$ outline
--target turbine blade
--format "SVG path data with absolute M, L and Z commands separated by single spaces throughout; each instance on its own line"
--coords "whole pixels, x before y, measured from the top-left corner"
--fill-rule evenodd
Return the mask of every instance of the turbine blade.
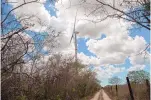
M 71 37 L 70 42 L 70 44 L 73 38 L 74 32 Z

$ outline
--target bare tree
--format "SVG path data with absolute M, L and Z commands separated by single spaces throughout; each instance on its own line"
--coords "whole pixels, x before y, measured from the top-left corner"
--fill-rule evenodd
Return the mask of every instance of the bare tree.
M 150 5 L 150 0 L 123 0 L 120 4 L 119 6 L 127 6 L 127 11 L 122 10 L 114 5 L 114 4 L 118 3 L 114 0 L 112 4 L 106 3 L 102 1 L 104 0 L 95 0 L 103 6 L 101 7 L 108 7 L 115 11 L 116 11 L 116 13 L 109 15 L 106 16 L 106 18 L 109 17 L 113 17 L 122 19 L 138 24 L 138 25 L 147 29 L 150 30 L 150 24 L 149 26 L 150 20 L 150 9 L 149 11 Z
M 79 100 L 79 99 L 94 93 L 99 89 L 99 85 L 92 72 L 83 71 L 85 66 L 80 63 L 73 63 L 73 58 L 66 58 L 59 55 L 55 55 L 47 59 L 45 57 L 41 52 L 41 48 L 45 45 L 50 47 L 50 49 L 56 47 L 57 43 L 56 45 L 57 37 L 63 32 L 57 32 L 51 26 L 47 26 L 47 30 L 48 34 L 46 39 L 43 41 L 38 40 L 37 34 L 32 38 L 37 38 L 37 41 L 33 41 L 31 37 L 26 34 L 27 31 L 35 25 L 29 21 L 33 18 L 37 18 L 39 24 L 43 24 L 36 15 L 22 15 L 15 19 L 14 20 L 12 12 L 21 7 L 28 4 L 33 3 L 40 3 L 36 0 L 32 1 L 28 1 L 24 0 L 24 2 L 6 13 L 2 12 L 4 16 L 1 22 L 1 26 L 2 30 L 1 39 L 2 46 L 1 47 L 1 55 L 2 55 L 1 59 L 2 65 L 1 69 L 2 75 L 2 99 L 7 100 L 49 100 L 47 99 L 54 100 L 60 99 L 65 100 Z M 1 4 L 5 4 L 9 2 L 4 2 Z M 38 49 L 35 48 L 35 45 L 38 46 Z M 89 85 L 87 83 L 89 79 Z M 88 89 L 91 90 L 92 91 L 88 91 Z
M 116 77 L 113 77 L 109 79 L 109 83 L 113 85 L 119 85 L 122 81 L 120 78 L 115 76 Z
M 4 96 L 6 91 L 6 94 L 12 91 L 15 93 L 14 89 L 21 89 L 19 93 L 21 93 L 18 95 L 22 95 L 22 85 L 24 84 L 24 78 L 26 77 L 30 79 L 34 79 L 33 78 L 32 74 L 35 72 L 32 72 L 29 74 L 29 67 L 24 65 L 30 62 L 33 62 L 33 66 L 35 62 L 36 57 L 39 55 L 40 50 L 37 50 L 34 45 L 41 46 L 45 44 L 38 42 L 36 43 L 30 36 L 29 37 L 26 33 L 27 30 L 34 26 L 34 24 L 32 23 L 30 23 L 30 19 L 33 18 L 38 17 L 34 15 L 22 15 L 17 18 L 18 19 L 14 18 L 13 12 L 23 6 L 32 3 L 41 3 L 37 0 L 29 1 L 24 0 L 24 2 L 16 7 L 7 12 L 3 12 L 3 7 L 2 10 L 2 16 L 1 27 L 2 31 L 1 38 L 1 61 L 2 67 L 1 65 L 2 81 L 2 91 L 5 92 L 1 95 L 5 98 L 3 99 L 7 99 L 8 98 Z M 11 2 L 4 1 L 2 4 L 2 7 L 6 6 L 9 7 L 8 4 L 9 3 L 13 3 Z M 36 69 L 36 73 L 39 69 L 37 68 L 33 68 Z M 10 88 L 6 86 L 10 84 Z M 13 99 L 13 97 L 10 96 L 10 99 Z M 25 70 L 26 68 L 28 71 L 24 72 Z M 14 84 L 11 84 L 11 80 L 12 82 Z M 14 96 L 14 94 L 10 94 L 13 96 Z M 17 3 L 18 2 L 13 2 L 15 3 Z M 22 26 L 21 24 L 22 22 Z M 38 41 L 38 37 L 37 40 Z M 18 79 L 19 77 L 19 81 Z M 17 85 L 18 83 L 18 87 Z

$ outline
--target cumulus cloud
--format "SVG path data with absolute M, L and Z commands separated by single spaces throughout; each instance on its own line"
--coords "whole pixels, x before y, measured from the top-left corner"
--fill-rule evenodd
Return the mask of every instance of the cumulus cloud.
M 30 24 L 28 23 L 35 25 L 29 29 L 35 31 L 36 31 L 40 32 L 38 31 L 43 30 L 47 27 L 43 27 L 45 26 L 44 23 L 47 25 L 48 25 L 50 20 L 50 16 L 48 12 L 46 11 L 44 6 L 43 3 L 45 3 L 45 0 L 41 0 L 40 3 L 35 2 L 24 5 L 18 8 L 13 12 L 17 19 L 27 19 L 23 21 L 21 21 L 21 23 L 23 26 L 27 24 L 27 23 Z M 25 2 L 23 1 L 25 0 L 9 0 L 13 2 L 15 1 L 17 3 L 12 3 L 10 4 L 14 7 L 13 8 L 17 7 Z M 26 0 L 24 1 L 29 2 L 34 1 L 32 0 Z M 30 17 L 32 18 L 29 18 Z
M 46 2 L 46 0 L 42 0 L 32 3 L 30 3 L 20 7 L 13 12 L 17 19 L 19 20 L 29 18 L 26 20 L 21 21 L 21 23 L 23 26 L 27 24 L 28 23 L 35 25 L 30 27 L 27 29 L 36 32 L 47 32 L 48 34 L 44 42 L 44 49 L 45 51 L 58 52 L 67 51 L 65 50 L 69 51 L 71 50 L 66 50 L 73 47 L 69 40 L 70 40 L 72 32 L 71 31 L 71 27 L 63 17 L 52 17 L 46 9 L 44 5 L 44 3 Z M 19 0 L 15 0 L 16 3 L 12 3 L 13 8 L 14 8 L 24 3 L 24 0 Z M 32 0 L 25 0 L 27 2 L 34 1 Z M 54 40 L 54 37 L 52 35 L 57 36 Z M 13 2 L 15 1 L 13 0 L 9 0 Z M 57 34 L 62 33 L 59 35 Z M 53 51 L 52 49 L 53 47 Z M 55 41 L 52 41 L 53 40 Z
M 127 35 L 122 35 L 124 36 L 109 36 L 100 40 L 97 40 L 91 39 L 88 41 L 87 41 L 86 45 L 88 46 L 88 50 L 93 53 L 99 58 L 100 58 L 101 62 L 101 64 L 120 64 L 124 63 L 126 58 L 130 56 L 138 53 L 145 48 L 146 44 L 146 42 L 143 37 L 136 36 L 134 39 L 131 37 Z
M 134 65 L 140 64 L 139 65 L 149 64 L 150 60 L 150 56 L 148 52 L 146 53 L 148 54 L 138 54 L 130 57 L 129 60 L 130 58 L 130 63 Z
M 116 67 L 112 65 L 106 65 L 108 66 L 98 67 L 94 67 L 93 71 L 96 72 L 97 76 L 98 79 L 101 80 L 106 79 L 111 77 L 115 74 L 125 71 L 125 68 L 123 67 Z
M 82 52 L 80 53 L 78 53 L 78 59 L 82 61 L 83 64 L 87 65 L 100 66 L 100 59 L 97 58 L 92 56 L 87 56 Z
M 56 4 L 56 8 L 60 11 L 58 11 L 58 17 L 61 17 L 67 20 L 69 22 L 73 24 L 76 13 L 77 10 L 77 16 L 76 31 L 80 32 L 79 35 L 80 37 L 91 38 L 100 38 L 101 34 L 103 33 L 107 35 L 119 35 L 118 33 L 122 34 L 123 33 L 127 33 L 127 28 L 130 27 L 130 24 L 121 20 L 109 18 L 103 21 L 100 21 L 100 19 L 105 17 L 106 15 L 102 9 L 100 4 L 97 1 L 93 0 L 85 0 L 87 1 L 79 0 L 61 0 Z M 121 1 L 115 2 L 116 6 L 120 7 L 122 6 L 119 6 L 122 1 L 123 0 L 119 0 Z M 107 12 L 116 13 L 111 9 L 107 8 L 103 8 L 109 11 Z M 114 3 L 109 0 L 107 0 L 103 2 L 105 2 L 110 4 Z M 100 22 L 98 23 L 94 23 L 95 21 Z
M 132 66 L 128 69 L 126 70 L 130 71 L 134 71 L 143 70 L 145 67 L 145 65 L 135 65 L 133 66 Z
M 34 25 L 28 28 L 28 29 L 32 31 L 39 32 L 48 32 L 49 34 L 49 28 L 52 27 L 53 27 L 53 29 L 57 32 L 64 31 L 66 29 L 66 25 L 63 24 L 66 24 L 65 20 L 54 17 L 51 17 L 51 16 L 47 10 L 46 9 L 44 5 L 44 3 L 47 1 L 45 0 L 37 0 L 39 1 L 27 4 L 24 5 L 20 7 L 13 11 L 13 12 L 15 16 L 18 20 L 22 20 L 21 23 L 23 26 L 28 25 Z M 25 2 L 23 1 L 27 2 L 25 3 L 30 2 L 35 0 L 10 0 L 8 1 L 15 2 L 17 3 L 12 3 L 10 4 L 14 7 L 13 8 L 17 7 Z
M 81 22 L 77 24 L 76 31 L 77 31 L 79 32 L 78 36 L 80 37 L 93 38 L 99 38 L 101 36 L 100 31 L 100 27 L 99 29 L 100 26 L 95 24 L 91 22 Z

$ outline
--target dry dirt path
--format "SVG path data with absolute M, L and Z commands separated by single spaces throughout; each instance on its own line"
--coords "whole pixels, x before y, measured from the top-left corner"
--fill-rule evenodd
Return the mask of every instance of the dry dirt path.
M 105 93 L 103 89 L 99 91 L 98 91 L 91 100 L 111 100 L 107 94 Z
M 108 95 L 103 91 L 105 90 L 102 90 L 102 95 L 104 100 L 111 100 Z
M 101 90 L 97 92 L 91 100 L 99 100 L 99 97 L 101 93 Z

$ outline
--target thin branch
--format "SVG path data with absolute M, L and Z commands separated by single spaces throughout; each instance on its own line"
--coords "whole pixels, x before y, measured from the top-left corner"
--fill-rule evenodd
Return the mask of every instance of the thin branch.
M 103 1 L 96 0 L 96 1 L 105 6 L 107 6 L 113 9 L 114 10 L 119 12 L 125 15 L 133 20 L 135 21 L 133 22 L 135 22 L 141 26 L 149 30 L 150 30 L 150 27 L 148 27 L 139 22 L 134 18 L 128 14 L 121 10 L 110 5 L 102 2 Z
M 20 5 L 16 7 L 9 11 L 4 19 L 1 23 L 1 26 L 3 24 L 8 17 L 11 12 L 25 5 L 36 2 L 39 0 L 35 0 L 33 1 L 27 2 Z

